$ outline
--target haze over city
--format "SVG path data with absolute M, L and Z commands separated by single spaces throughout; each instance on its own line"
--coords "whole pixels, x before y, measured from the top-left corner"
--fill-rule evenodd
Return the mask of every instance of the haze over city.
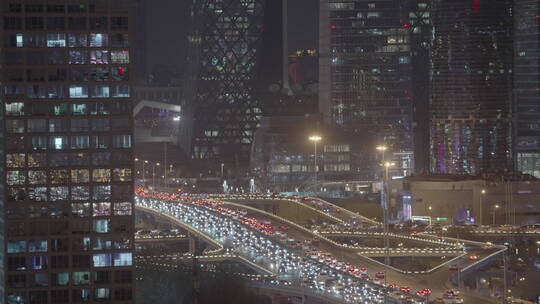
M 104 304 L 233 304 L 420 303 L 540 303 L 540 167 L 539 0 L 1 0 L 0 5 L 0 99 L 3 122 L 0 126 L 0 303 L 17 304 L 99 303 Z

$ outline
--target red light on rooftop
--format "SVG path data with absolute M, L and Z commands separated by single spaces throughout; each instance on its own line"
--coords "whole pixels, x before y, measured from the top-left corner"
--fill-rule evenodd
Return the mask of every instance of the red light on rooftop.
M 409 28 L 410 26 L 410 24 L 406 23 L 402 24 L 402 27 L 405 28 Z

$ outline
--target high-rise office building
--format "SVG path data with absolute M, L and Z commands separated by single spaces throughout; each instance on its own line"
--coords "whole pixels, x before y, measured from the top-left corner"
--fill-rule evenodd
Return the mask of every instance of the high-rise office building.
M 540 18 L 538 14 L 540 7 L 540 0 L 514 0 L 514 60 L 513 77 L 516 124 L 515 126 L 514 155 L 516 170 L 536 176 L 540 178 L 540 89 L 538 83 L 540 78 L 539 49 L 540 34 L 539 29 Z
M 400 175 L 408 175 L 414 170 L 413 152 L 413 111 L 414 107 L 412 77 L 411 27 L 407 2 L 394 0 L 374 1 L 363 0 L 349 1 L 321 0 L 320 12 L 319 67 L 319 98 L 320 110 L 329 122 L 364 136 L 364 144 L 373 146 L 373 154 L 375 154 L 375 145 L 384 143 L 390 148 L 392 159 L 396 160 L 396 167 L 391 174 Z M 362 170 L 376 172 L 380 170 L 377 165 Z
M 429 172 L 429 117 L 430 59 L 430 50 L 432 34 L 432 29 L 430 12 L 431 8 L 431 1 L 419 0 L 410 0 L 402 3 L 402 9 L 408 16 L 408 23 L 404 23 L 410 25 L 411 43 L 411 67 L 412 95 L 414 110 L 413 114 L 414 154 L 414 168 L 416 173 Z
M 512 6 L 509 0 L 492 1 L 486 0 L 463 0 L 453 1 L 437 0 L 432 3 L 431 15 L 434 33 L 431 55 L 432 65 L 430 114 L 431 124 L 430 130 L 431 134 L 431 171 L 438 173 L 478 173 L 495 170 L 510 169 L 512 165 L 511 93 L 512 69 Z
M 191 49 L 188 60 L 192 63 L 187 72 L 191 81 L 196 85 L 193 104 L 194 112 L 192 158 L 208 169 L 204 173 L 211 171 L 219 172 L 222 162 L 229 169 L 237 168 L 236 172 L 248 170 L 251 144 L 262 113 L 258 88 L 268 91 L 264 84 L 269 84 L 273 81 L 266 81 L 270 75 L 275 75 L 276 81 L 281 78 L 281 20 L 280 16 L 282 12 L 281 1 L 273 0 L 228 0 L 222 1 L 209 0 L 205 1 L 194 1 L 192 5 L 193 29 L 189 37 Z M 271 68 L 266 70 L 261 64 Z M 266 41 L 278 42 L 272 44 Z
M 130 0 L 5 0 L 1 2 L 2 26 L 2 86 L 0 96 L 2 100 L 5 128 L 4 145 L 5 179 L 4 212 L 5 226 L 5 295 L 0 302 L 12 304 L 33 303 L 133 303 L 133 239 L 134 217 L 132 167 L 132 102 L 130 98 L 130 27 Z

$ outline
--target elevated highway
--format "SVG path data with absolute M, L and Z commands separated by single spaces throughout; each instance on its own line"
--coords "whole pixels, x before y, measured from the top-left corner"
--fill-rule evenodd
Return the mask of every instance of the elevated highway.
M 236 222 L 233 226 L 237 226 L 239 222 L 238 214 L 243 214 L 248 217 L 252 217 L 276 227 L 285 224 L 289 227 L 288 234 L 299 241 L 311 240 L 315 237 L 320 238 L 320 244 L 316 245 L 317 249 L 330 253 L 336 259 L 353 266 L 368 268 L 370 273 L 381 272 L 385 273 L 387 282 L 403 286 L 409 286 L 415 291 L 426 287 L 432 289 L 434 294 L 439 294 L 450 288 L 449 280 L 455 273 L 443 265 L 427 271 L 405 271 L 388 266 L 371 258 L 381 254 L 374 249 L 359 251 L 359 248 L 340 244 L 328 238 L 323 234 L 319 234 L 288 220 L 243 203 L 223 201 L 216 202 L 220 207 L 213 206 L 211 210 L 219 210 L 214 208 L 223 208 L 223 214 L 213 214 L 220 221 L 229 221 Z M 227 248 L 239 251 L 241 256 L 246 260 L 258 265 L 279 278 L 290 278 L 290 274 L 285 274 L 279 269 L 275 270 L 275 263 L 269 262 L 267 258 L 259 258 L 265 255 L 264 251 L 259 252 L 260 256 L 254 256 L 245 251 L 239 250 L 239 244 L 234 243 L 227 245 L 228 239 L 221 234 L 212 234 L 213 229 L 207 230 L 195 227 L 191 218 L 180 215 L 174 208 L 180 204 L 165 198 L 145 198 L 137 197 L 137 208 L 151 212 L 175 218 L 191 232 L 212 243 L 220 250 L 214 254 L 220 254 Z M 485 262 L 496 257 L 504 249 L 494 247 L 486 250 L 483 243 L 472 243 L 461 240 L 423 236 L 416 237 L 418 241 L 447 246 L 431 251 L 432 257 L 444 253 L 448 256 L 457 255 L 449 263 L 458 264 L 462 272 L 477 262 L 467 259 L 468 253 L 481 254 L 481 262 Z M 302 256 L 303 251 L 285 244 L 277 246 L 288 253 L 295 260 Z M 464 295 L 466 303 L 484 303 L 497 302 L 493 299 L 479 298 L 473 295 Z M 316 265 L 317 269 L 323 270 L 330 266 L 303 256 L 300 261 L 307 261 L 310 266 Z M 409 255 L 424 256 L 430 253 L 410 251 L 394 252 L 394 256 L 405 256 Z M 273 244 L 280 244 L 273 235 L 265 235 L 259 231 L 254 234 Z M 350 275 L 345 271 L 341 270 L 339 265 L 329 271 L 345 276 Z M 349 293 L 344 292 L 337 297 L 354 302 Z M 203 204 L 210 204 L 208 200 L 200 200 L 201 206 L 193 206 L 187 209 L 200 209 Z M 352 275 L 352 280 L 358 284 L 374 284 L 358 280 Z M 341 211 L 337 213 L 352 217 L 357 215 Z M 338 217 L 342 222 L 346 223 L 346 217 Z M 325 212 L 314 207 L 314 212 Z M 303 269 L 297 278 L 302 279 Z M 374 222 L 362 221 L 372 226 Z M 191 203 L 179 203 L 186 206 Z M 230 210 L 237 210 L 229 214 Z M 353 285 L 353 289 L 360 285 Z M 467 254 L 463 253 L 464 248 Z

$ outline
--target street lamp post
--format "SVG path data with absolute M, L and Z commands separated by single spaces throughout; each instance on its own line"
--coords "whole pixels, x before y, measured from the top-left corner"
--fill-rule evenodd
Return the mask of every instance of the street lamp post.
M 385 152 L 387 149 L 387 147 L 383 145 L 379 146 L 378 147 L 377 145 L 376 150 L 381 152 L 382 156 L 382 159 L 381 161 L 384 165 L 385 159 Z
M 134 170 L 137 174 L 137 175 L 134 175 L 136 180 L 137 176 L 138 177 L 137 164 L 136 164 L 139 160 L 138 158 L 134 158 L 135 163 L 134 166 Z
M 168 146 L 166 140 L 164 143 L 164 177 L 163 175 L 165 187 L 167 187 L 167 148 Z
M 389 256 L 389 229 L 388 214 L 389 202 L 388 195 L 389 197 L 388 188 L 388 169 L 396 164 L 392 162 L 385 162 L 384 164 L 385 172 L 383 186 L 384 195 L 385 201 L 384 199 L 383 213 L 384 235 L 385 257 L 385 264 L 390 265 Z
M 318 135 L 312 135 L 314 136 L 310 136 L 308 139 L 314 143 L 314 152 L 315 160 L 314 158 L 315 172 L 314 174 L 315 178 L 315 185 L 317 182 L 318 167 L 317 160 L 317 143 L 322 140 L 322 137 Z
M 382 201 L 383 207 L 383 224 L 384 236 L 385 258 L 385 264 L 390 265 L 389 256 L 389 243 L 388 234 L 389 230 L 388 223 L 388 196 L 387 190 L 388 168 L 393 164 L 389 162 L 385 162 L 385 152 L 387 148 L 384 144 L 376 147 L 377 151 L 381 152 L 381 162 L 384 169 L 384 175 L 382 178 L 383 181 L 382 186 L 382 191 L 384 200 Z M 385 276 L 386 278 L 386 273 Z
M 148 164 L 148 160 L 144 160 L 142 166 L 143 174 L 142 172 L 143 185 L 146 186 L 145 173 L 145 164 Z
M 155 188 L 155 166 L 160 166 L 160 165 L 159 161 L 158 163 L 154 163 L 152 166 L 152 184 L 154 190 Z
M 480 201 L 479 219 L 479 220 L 478 224 L 481 225 L 483 224 L 483 196 L 488 192 L 484 189 L 481 190 Z
M 221 177 L 223 180 L 224 174 L 224 163 L 221 163 Z
M 493 207 L 492 215 L 493 215 L 492 225 L 495 226 L 495 221 L 496 211 L 500 206 L 497 204 L 496 203 Z

